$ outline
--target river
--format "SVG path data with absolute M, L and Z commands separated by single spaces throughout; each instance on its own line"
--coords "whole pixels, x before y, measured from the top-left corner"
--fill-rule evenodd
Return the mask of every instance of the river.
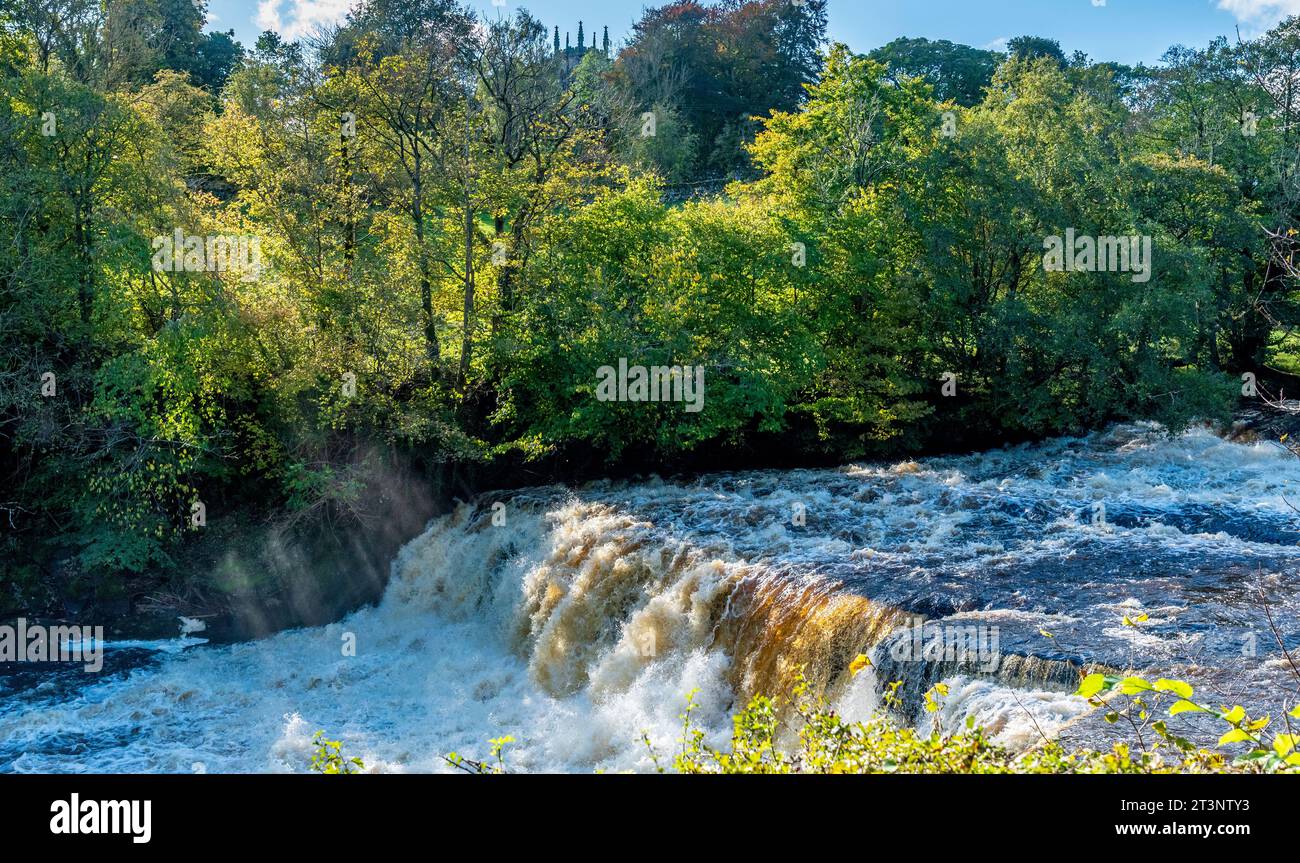
M 1272 442 L 1234 443 L 1200 428 L 1172 438 L 1154 426 L 1126 425 L 1095 434 L 966 455 L 812 470 L 719 473 L 680 481 L 606 482 L 487 495 L 434 522 L 399 553 L 383 601 L 328 626 L 287 631 L 257 641 L 217 646 L 193 639 L 112 646 L 100 674 L 70 669 L 10 669 L 0 677 L 0 772 L 282 772 L 307 770 L 314 732 L 321 728 L 374 770 L 410 772 L 448 770 L 443 753 L 483 756 L 489 738 L 512 734 L 507 765 L 521 771 L 649 770 L 643 733 L 664 753 L 676 746 L 686 694 L 695 691 L 696 718 L 714 744 L 726 742 L 732 713 L 753 693 L 781 694 L 801 670 L 832 705 L 851 718 L 879 709 L 882 684 L 901 679 L 903 721 L 928 722 L 919 695 L 936 681 L 950 685 L 937 719 L 949 728 L 972 715 L 1005 745 L 1020 749 L 1057 735 L 1074 745 L 1105 746 L 1125 731 L 1100 721 L 1072 692 L 1081 668 L 1091 664 L 1185 678 L 1208 700 L 1278 711 L 1297 686 L 1277 641 L 1296 647 L 1300 521 L 1287 496 L 1300 505 L 1300 460 Z M 915 649 L 934 630 L 978 635 L 989 654 L 927 655 Z M 852 677 L 847 666 L 859 652 L 873 656 L 873 668 Z

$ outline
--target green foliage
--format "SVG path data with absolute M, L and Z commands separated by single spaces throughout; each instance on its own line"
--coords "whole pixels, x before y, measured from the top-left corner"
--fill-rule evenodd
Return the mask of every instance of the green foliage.
M 749 2 L 716 4 L 676 3 L 646 10 L 634 27 L 627 46 L 615 60 L 610 80 L 616 92 L 613 97 L 626 121 L 639 127 L 639 115 L 652 110 L 661 116 L 660 140 L 646 141 L 636 134 L 620 136 L 625 144 L 620 154 L 634 163 L 651 158 L 660 174 L 675 181 L 731 175 L 747 168 L 744 146 L 756 130 L 748 119 L 774 110 L 793 111 L 804 99 L 804 87 L 817 78 L 827 23 L 827 2 L 820 0 L 792 3 L 787 0 L 753 0 Z
M 687 182 L 693 176 L 699 143 L 697 136 L 683 119 L 680 110 L 670 105 L 656 103 L 649 106 L 645 116 L 635 116 L 630 119 L 629 128 L 624 131 L 624 155 L 628 163 L 644 171 L 656 173 L 671 183 Z
M 1232 760 L 1221 752 L 1198 748 L 1171 732 L 1162 720 L 1149 721 L 1156 740 L 1136 750 L 1128 743 L 1115 744 L 1110 751 L 1067 751 L 1058 742 L 1046 742 L 1024 754 L 1016 754 L 991 742 L 985 731 L 969 719 L 961 730 L 944 730 L 936 723 L 930 732 L 904 727 L 882 711 L 861 722 L 848 722 L 829 709 L 820 698 L 812 698 L 801 680 L 792 694 L 789 711 L 780 711 L 772 699 L 758 695 L 734 719 L 734 730 L 728 749 L 714 749 L 704 742 L 704 733 L 692 723 L 693 698 L 688 695 L 680 750 L 671 763 L 674 771 L 688 774 L 901 773 L 1023 774 L 1027 773 L 1128 774 L 1248 772 L 1291 772 L 1300 762 L 1292 734 L 1277 734 L 1266 748 L 1258 735 L 1269 720 L 1252 721 L 1240 707 L 1215 713 L 1232 728 L 1220 742 L 1220 747 L 1247 740 L 1255 747 L 1246 755 Z M 1157 693 L 1190 698 L 1192 690 L 1184 682 L 1165 680 L 1149 683 L 1139 678 L 1120 679 L 1095 674 L 1084 679 L 1078 694 L 1103 707 L 1100 695 L 1115 688 L 1128 694 Z M 926 710 L 936 714 L 948 689 L 940 683 L 925 694 Z M 1205 709 L 1182 699 L 1171 706 L 1170 714 Z M 1149 705 L 1135 697 L 1127 710 L 1141 712 Z M 646 740 L 657 765 L 660 757 Z
M 343 754 L 341 742 L 327 740 L 324 736 L 325 732 L 321 729 L 312 737 L 315 750 L 310 763 L 310 771 L 323 774 L 353 774 L 364 772 L 365 766 L 362 760 L 356 757 L 347 757 Z
M 1007 49 L 1013 56 L 1021 59 L 1030 60 L 1041 58 L 1048 58 L 1059 64 L 1065 63 L 1065 57 L 1058 41 L 1039 36 L 1019 36 L 1008 40 Z
M 797 274 L 789 259 L 790 240 L 778 224 L 757 209 L 707 201 L 669 210 L 660 204 L 652 186 L 642 183 L 601 197 L 554 228 L 527 277 L 540 290 L 522 306 L 512 337 L 512 353 L 502 385 L 497 420 L 516 430 L 517 437 L 551 447 L 586 440 L 617 456 L 632 446 L 669 456 L 751 428 L 778 428 L 786 405 L 817 363 L 820 350 L 798 306 L 793 304 Z M 704 365 L 707 409 L 692 414 L 680 403 L 649 404 L 601 402 L 595 398 L 597 368 L 617 365 L 621 357 L 633 365 Z
M 454 751 L 444 756 L 444 760 L 455 769 L 475 775 L 502 775 L 508 773 L 504 755 L 504 751 L 507 745 L 516 741 L 512 736 L 504 736 L 489 740 L 490 750 L 490 761 L 477 761 L 463 757 Z
M 971 108 L 983 100 L 984 90 L 991 82 L 994 72 L 1004 57 L 996 52 L 953 43 L 946 40 L 933 41 L 923 38 L 899 38 L 868 53 L 869 58 L 886 65 L 895 81 L 905 77 L 920 77 L 933 86 L 935 98 L 940 102 L 951 102 Z
M 1189 713 L 1204 714 L 1222 722 L 1225 730 L 1218 742 L 1219 749 L 1244 744 L 1246 749 L 1231 762 L 1235 767 L 1263 772 L 1281 772 L 1300 767 L 1300 753 L 1295 752 L 1297 739 L 1290 725 L 1290 718 L 1300 718 L 1300 705 L 1290 710 L 1285 718 L 1285 731 L 1267 731 L 1274 724 L 1270 716 L 1254 718 L 1240 705 L 1215 708 L 1195 700 L 1193 688 L 1183 680 L 1159 679 L 1153 682 L 1139 676 L 1119 676 L 1095 673 L 1085 677 L 1076 693 L 1095 707 L 1107 710 L 1106 721 L 1128 723 L 1138 741 L 1144 740 L 1143 732 L 1149 730 L 1157 736 L 1160 743 L 1179 752 L 1206 756 L 1186 739 L 1172 732 L 1165 719 L 1154 719 L 1157 709 L 1164 708 L 1170 718 Z

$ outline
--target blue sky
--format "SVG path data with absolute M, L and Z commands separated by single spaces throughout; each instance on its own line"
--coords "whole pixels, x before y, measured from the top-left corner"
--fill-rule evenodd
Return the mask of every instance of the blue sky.
M 1000 48 L 1007 38 L 1028 34 L 1056 38 L 1067 52 L 1081 49 L 1097 60 L 1155 62 L 1170 44 L 1203 45 L 1218 34 L 1234 38 L 1238 26 L 1244 36 L 1259 33 L 1287 15 L 1300 14 L 1300 0 L 829 0 L 830 36 L 864 52 L 900 36 L 946 39 L 982 47 Z M 234 29 L 239 40 L 250 46 L 263 29 L 275 29 L 291 40 L 310 30 L 314 23 L 340 19 L 353 0 L 209 0 L 210 29 Z M 588 35 L 607 24 L 614 42 L 622 38 L 645 5 L 661 5 L 661 0 L 505 0 L 504 5 L 494 6 L 492 0 L 471 0 L 473 5 L 489 16 L 523 6 L 549 25 L 576 32 L 578 20 L 584 21 Z

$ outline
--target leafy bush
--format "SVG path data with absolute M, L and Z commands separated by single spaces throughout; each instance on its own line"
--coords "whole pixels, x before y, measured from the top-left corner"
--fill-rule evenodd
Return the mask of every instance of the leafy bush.
M 313 736 L 313 743 L 315 750 L 310 763 L 310 769 L 314 772 L 325 774 L 353 774 L 362 772 L 366 769 L 363 761 L 356 757 L 345 757 L 342 752 L 342 745 L 340 741 L 331 741 L 324 738 L 325 732 L 321 729 Z
M 778 742 L 786 725 L 772 699 L 758 695 L 734 719 L 734 730 L 728 750 L 713 749 L 704 742 L 704 733 L 692 724 L 693 697 L 688 697 L 681 749 L 673 758 L 672 769 L 684 774 L 879 773 L 994 773 L 1141 774 L 1245 772 L 1299 772 L 1300 755 L 1294 751 L 1298 737 L 1282 732 L 1266 741 L 1263 733 L 1270 719 L 1252 720 L 1241 706 L 1217 710 L 1191 701 L 1193 690 L 1186 682 L 1093 674 L 1085 678 L 1076 694 L 1108 712 L 1108 721 L 1131 721 L 1135 730 L 1147 725 L 1156 733 L 1155 741 L 1136 750 L 1129 743 L 1116 743 L 1110 752 L 1065 750 L 1058 742 L 1048 742 L 1019 755 L 993 743 L 970 716 L 961 731 L 945 732 L 936 724 L 929 732 L 901 726 L 883 711 L 862 722 L 846 722 L 818 698 L 811 697 L 803 680 L 795 687 L 791 705 L 797 746 L 786 751 Z M 1251 743 L 1251 751 L 1235 759 L 1222 752 L 1199 748 L 1175 734 L 1153 712 L 1165 695 L 1178 697 L 1168 709 L 1170 716 L 1193 710 L 1215 715 L 1229 727 L 1218 744 Z M 941 683 L 925 694 L 926 711 L 936 713 L 948 689 Z M 1107 704 L 1100 696 L 1113 692 L 1129 699 L 1120 705 Z M 893 700 L 897 683 L 886 691 L 887 707 Z M 660 758 L 651 745 L 652 756 L 663 773 Z M 1300 706 L 1289 715 L 1300 717 Z

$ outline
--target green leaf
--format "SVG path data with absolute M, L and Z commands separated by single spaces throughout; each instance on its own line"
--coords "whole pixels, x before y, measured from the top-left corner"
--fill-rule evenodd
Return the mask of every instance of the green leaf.
M 1129 677 L 1124 679 L 1120 683 L 1120 690 L 1122 694 L 1131 695 L 1146 691 L 1150 691 L 1153 685 L 1141 677 Z
M 1190 699 L 1193 694 L 1193 688 L 1185 682 L 1177 680 L 1165 679 L 1156 680 L 1154 686 L 1157 691 L 1164 692 L 1173 692 L 1183 699 Z
M 1102 691 L 1107 687 L 1107 683 L 1105 675 L 1098 673 L 1093 673 L 1084 678 L 1075 694 L 1082 697 L 1089 698 Z
M 1169 714 L 1172 716 L 1187 712 L 1204 712 L 1206 709 L 1188 700 L 1184 699 L 1176 702 L 1169 708 Z

